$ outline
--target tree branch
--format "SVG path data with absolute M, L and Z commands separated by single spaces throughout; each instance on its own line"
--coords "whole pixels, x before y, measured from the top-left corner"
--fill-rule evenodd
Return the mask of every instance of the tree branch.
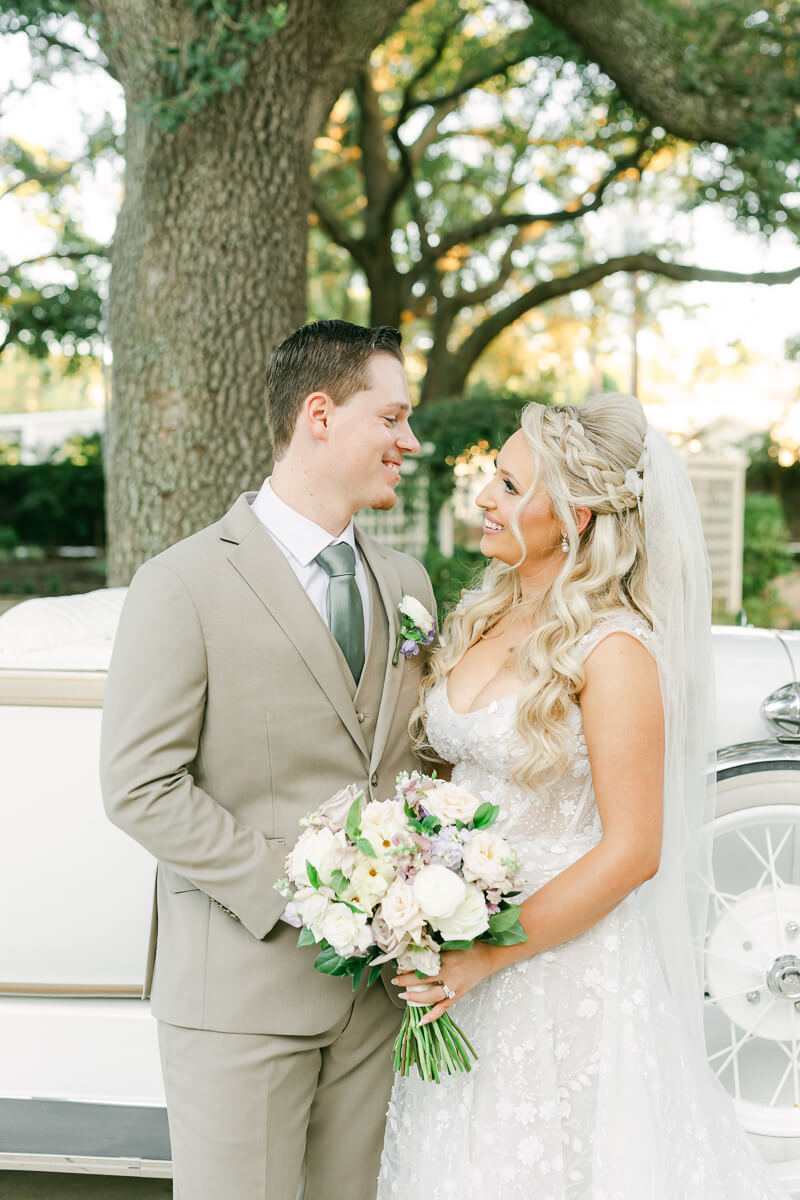
M 497 212 L 441 235 L 438 245 L 428 252 L 431 257 L 437 258 L 456 245 L 472 241 L 496 230 L 513 225 L 521 227 L 543 221 L 553 225 L 574 221 L 599 208 L 606 190 L 618 176 L 633 167 L 640 167 L 643 154 L 654 149 L 649 127 L 638 135 L 635 148 L 630 152 L 617 158 L 597 184 L 586 190 L 593 196 L 590 200 L 573 207 L 555 211 L 535 213 L 527 212 L 512 214 Z M 428 267 L 428 261 L 424 257 L 414 267 L 410 273 L 415 279 L 422 275 Z
M 344 225 L 322 199 L 318 189 L 312 180 L 312 208 L 318 217 L 321 225 L 332 241 L 348 251 L 359 267 L 364 271 L 366 258 L 363 240 L 352 237 Z
M 502 309 L 492 314 L 477 326 L 452 355 L 451 376 L 458 381 L 456 386 L 460 386 L 474 363 L 487 347 L 503 330 L 528 312 L 549 301 L 582 289 L 588 288 L 605 278 L 621 271 L 631 272 L 642 271 L 657 274 L 679 281 L 703 281 L 776 285 L 791 283 L 800 276 L 800 266 L 786 271 L 746 273 L 719 270 L 675 263 L 660 258 L 656 253 L 643 253 L 620 256 L 592 264 L 571 274 L 540 283 Z
M 18 270 L 26 266 L 52 260 L 79 260 L 94 256 L 99 257 L 107 257 L 107 249 L 97 244 L 70 250 L 60 250 L 44 253 L 18 262 L 3 269 L 5 273 Z
M 528 6 L 565 31 L 612 78 L 626 96 L 653 121 L 678 136 L 694 142 L 715 141 L 736 148 L 758 109 L 759 119 L 768 127 L 788 127 L 794 118 L 791 103 L 772 106 L 763 102 L 771 92 L 767 85 L 781 70 L 794 95 L 799 95 L 796 77 L 792 76 L 788 56 L 784 67 L 760 51 L 763 29 L 743 30 L 750 52 L 741 51 L 741 71 L 737 72 L 730 59 L 712 53 L 701 37 L 693 40 L 675 30 L 668 16 L 643 0 L 566 0 L 527 0 Z M 682 9 L 684 22 L 690 18 L 692 8 Z

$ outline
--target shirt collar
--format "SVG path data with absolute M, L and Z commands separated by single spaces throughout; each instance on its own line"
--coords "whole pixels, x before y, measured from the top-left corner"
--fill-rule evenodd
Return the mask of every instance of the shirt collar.
M 276 495 L 268 477 L 264 482 L 252 505 L 253 512 L 269 532 L 295 560 L 307 567 L 323 549 L 336 542 L 346 542 L 356 551 L 354 524 L 352 518 L 341 534 L 336 537 L 288 505 Z

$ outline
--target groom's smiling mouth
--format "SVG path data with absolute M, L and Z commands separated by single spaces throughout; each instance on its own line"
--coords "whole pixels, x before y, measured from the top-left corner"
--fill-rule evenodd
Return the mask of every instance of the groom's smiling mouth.
M 392 459 L 383 459 L 382 461 L 384 466 L 388 469 L 395 482 L 399 481 L 400 477 L 400 471 L 401 461 Z

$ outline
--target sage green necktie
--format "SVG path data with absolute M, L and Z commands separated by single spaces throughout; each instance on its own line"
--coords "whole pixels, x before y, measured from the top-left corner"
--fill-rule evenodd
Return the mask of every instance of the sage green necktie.
M 328 624 L 346 659 L 354 679 L 358 684 L 364 664 L 364 620 L 362 600 L 355 578 L 355 552 L 348 543 L 341 542 L 330 545 L 315 558 L 329 576 L 326 605 Z

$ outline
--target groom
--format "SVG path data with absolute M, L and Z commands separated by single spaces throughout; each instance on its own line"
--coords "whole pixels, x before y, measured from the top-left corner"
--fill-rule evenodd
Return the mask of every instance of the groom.
M 434 609 L 429 578 L 419 563 L 360 534 L 351 521 L 357 509 L 393 507 L 403 456 L 417 451 L 398 331 L 331 320 L 299 328 L 275 351 L 269 364 L 267 417 L 275 454 L 274 472 L 257 494 L 242 494 L 222 520 L 160 554 L 137 572 L 123 610 L 108 679 L 100 760 L 107 815 L 158 858 L 157 920 L 151 1009 L 157 1018 L 173 1155 L 175 1196 L 183 1200 L 294 1200 L 305 1161 L 305 1200 L 373 1200 L 391 1075 L 390 1050 L 400 1019 L 382 985 L 352 991 L 351 982 L 314 971 L 315 948 L 296 948 L 297 931 L 278 920 L 285 902 L 272 887 L 299 832 L 298 818 L 353 780 L 375 800 L 391 796 L 396 772 L 415 767 L 407 726 L 418 693 L 419 658 L 392 664 L 403 593 Z

